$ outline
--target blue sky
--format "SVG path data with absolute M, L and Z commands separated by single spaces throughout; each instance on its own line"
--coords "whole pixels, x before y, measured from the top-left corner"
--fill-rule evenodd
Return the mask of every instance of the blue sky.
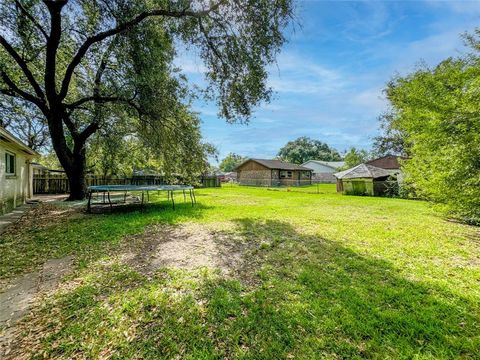
M 370 148 L 373 137 L 378 134 L 378 117 L 388 106 L 381 93 L 387 81 L 395 74 L 406 74 L 422 61 L 432 66 L 447 57 L 458 55 L 465 51 L 460 34 L 480 26 L 480 1 L 311 1 L 298 1 L 297 15 L 300 26 L 287 31 L 288 44 L 284 47 L 278 59 L 278 65 L 271 68 L 269 83 L 275 91 L 274 101 L 256 109 L 254 116 L 249 125 L 229 125 L 216 116 L 215 104 L 199 101 L 195 103 L 195 110 L 199 112 L 202 120 L 202 132 L 205 139 L 216 145 L 220 153 L 220 159 L 231 151 L 248 157 L 269 158 L 274 157 L 283 144 L 300 136 L 308 136 L 325 142 L 342 152 L 351 147 Z M 201 62 L 190 54 L 183 54 L 179 64 L 189 78 L 197 82 L 202 73 Z

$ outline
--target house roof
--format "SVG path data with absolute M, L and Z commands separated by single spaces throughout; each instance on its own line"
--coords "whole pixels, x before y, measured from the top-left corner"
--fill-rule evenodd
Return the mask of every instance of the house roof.
M 380 168 L 367 164 L 361 164 L 354 167 L 341 172 L 335 173 L 334 176 L 338 179 L 366 178 L 372 178 L 374 179 L 389 176 L 389 172 L 384 169 Z
M 47 170 L 49 169 L 45 166 L 39 163 L 35 162 L 31 162 L 32 167 L 45 170 Z
M 400 166 L 399 159 L 403 160 L 408 158 L 399 156 L 393 155 L 387 155 L 367 162 L 365 163 L 379 168 L 386 169 L 400 169 Z
M 308 161 L 302 164 L 302 166 L 304 166 L 310 162 L 311 162 L 329 167 L 333 169 L 337 169 L 344 166 L 346 162 L 342 161 L 331 161 L 313 160 L 308 160 Z
M 283 170 L 295 170 L 308 171 L 312 171 L 312 169 L 295 164 L 290 163 L 279 160 L 259 159 L 253 159 L 253 158 L 245 161 L 241 164 L 236 167 L 235 170 L 239 169 L 239 168 L 245 164 L 250 161 L 253 161 L 258 163 L 270 169 Z
M 5 142 L 15 146 L 15 147 L 19 148 L 24 152 L 30 155 L 35 156 L 41 155 L 34 150 L 29 147 L 14 135 L 8 131 L 4 128 L 0 126 L 0 140 L 2 140 Z

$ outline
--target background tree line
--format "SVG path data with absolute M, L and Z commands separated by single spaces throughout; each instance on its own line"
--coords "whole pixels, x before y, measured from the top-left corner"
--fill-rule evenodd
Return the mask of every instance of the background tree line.
M 346 151 L 342 154 L 338 151 L 322 141 L 306 137 L 300 137 L 296 139 L 288 142 L 278 152 L 276 158 L 288 162 L 296 164 L 302 164 L 309 160 L 332 161 L 345 161 L 345 165 L 341 168 L 351 168 L 383 154 L 375 151 L 370 151 L 353 147 Z M 219 170 L 226 172 L 230 172 L 243 162 L 249 158 L 235 153 L 230 153 L 219 163 Z M 390 149 L 384 149 L 387 151 Z

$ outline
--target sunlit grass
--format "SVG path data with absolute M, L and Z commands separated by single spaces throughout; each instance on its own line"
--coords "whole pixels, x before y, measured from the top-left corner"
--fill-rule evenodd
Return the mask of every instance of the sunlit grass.
M 197 191 L 198 206 L 193 208 L 178 195 L 176 211 L 171 210 L 163 196 L 160 204 L 155 194 L 147 210 L 76 216 L 65 223 L 27 230 L 2 240 L 1 275 L 6 277 L 32 269 L 47 258 L 76 254 L 82 264 L 57 295 L 46 300 L 24 325 L 41 335 L 28 348 L 38 355 L 90 358 L 108 357 L 121 358 L 250 358 L 254 359 L 291 358 L 476 358 L 480 345 L 480 247 L 477 228 L 447 221 L 437 216 L 424 202 L 382 198 L 345 196 L 335 194 L 335 185 L 320 185 L 318 193 L 315 185 L 303 188 L 266 189 L 225 185 L 222 189 L 206 189 Z M 161 268 L 152 276 L 141 275 L 114 255 L 129 239 L 127 235 L 140 234 L 150 225 L 161 223 L 177 226 L 187 222 L 198 224 L 207 229 L 217 241 L 246 244 L 244 256 L 248 261 L 241 270 L 227 275 L 214 268 L 189 269 Z

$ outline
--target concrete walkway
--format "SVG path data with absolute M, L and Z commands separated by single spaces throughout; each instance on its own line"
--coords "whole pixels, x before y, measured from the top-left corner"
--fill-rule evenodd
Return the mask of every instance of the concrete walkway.
M 4 287 L 0 288 L 0 360 L 8 355 L 12 349 L 10 346 L 14 341 L 17 334 L 16 323 L 26 315 L 40 298 L 55 290 L 63 277 L 72 271 L 74 260 L 74 256 L 67 256 L 60 259 L 51 259 L 44 263 L 41 270 L 21 276 L 13 280 Z M 64 201 L 67 195 L 39 195 L 29 200 L 27 204 L 22 205 L 16 208 L 11 212 L 0 217 L 0 235 L 12 224 L 20 220 L 25 213 L 32 207 L 39 203 L 52 203 Z
M 0 234 L 2 234 L 9 225 L 14 223 L 18 221 L 22 217 L 26 211 L 37 203 L 50 203 L 63 201 L 69 196 L 65 194 L 42 194 L 40 195 L 34 195 L 27 203 L 17 207 L 11 212 L 4 215 L 0 216 Z
M 68 194 L 37 194 L 33 196 L 31 200 L 36 202 L 49 203 L 54 202 L 63 201 L 68 198 Z
M 32 205 L 28 204 L 24 204 L 16 208 L 11 212 L 4 215 L 0 216 L 0 234 L 2 234 L 7 227 L 8 226 L 13 223 L 17 222 L 23 215 Z
M 74 260 L 74 256 L 67 256 L 60 259 L 52 259 L 47 261 L 42 267 L 40 271 L 23 275 L 15 280 L 2 292 L 0 292 L 0 359 L 11 351 L 10 345 L 15 340 L 16 332 L 16 324 L 22 317 L 28 313 L 38 299 L 55 290 L 63 277 L 72 271 Z

